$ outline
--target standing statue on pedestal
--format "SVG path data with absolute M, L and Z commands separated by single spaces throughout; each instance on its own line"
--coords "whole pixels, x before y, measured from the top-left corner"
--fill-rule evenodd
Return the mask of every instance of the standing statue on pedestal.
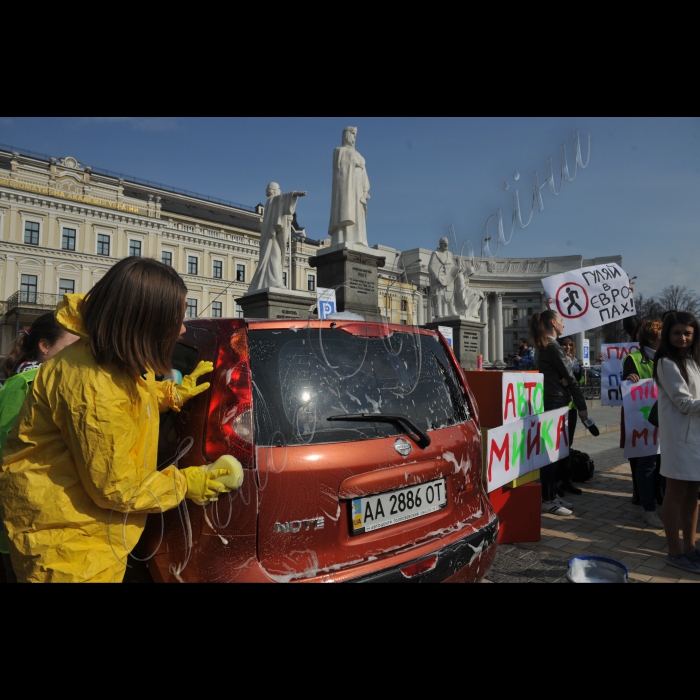
M 342 146 L 334 149 L 331 212 L 328 232 L 331 237 L 331 244 L 356 243 L 367 245 L 366 221 L 370 186 L 363 157 L 355 149 L 357 127 L 346 127 L 343 132 Z
M 455 316 L 468 318 L 477 317 L 480 305 L 484 297 L 482 292 L 469 288 L 468 276 L 473 275 L 475 270 L 470 266 L 468 270 L 462 271 L 454 256 L 448 249 L 448 239 L 444 237 L 439 240 L 439 248 L 432 253 L 428 267 L 430 276 L 431 298 L 433 318 L 439 318 Z
M 306 196 L 306 191 L 298 191 L 282 194 L 279 185 L 272 181 L 268 186 L 266 193 L 268 197 L 265 207 L 261 233 L 260 252 L 258 266 L 249 286 L 247 294 L 266 288 L 284 288 L 283 277 L 283 266 L 287 249 L 287 243 L 290 237 L 292 220 L 298 197 Z

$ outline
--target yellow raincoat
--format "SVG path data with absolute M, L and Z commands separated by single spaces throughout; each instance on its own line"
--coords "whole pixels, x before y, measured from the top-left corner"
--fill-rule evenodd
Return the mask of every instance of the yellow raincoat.
M 0 503 L 9 537 L 11 560 L 19 581 L 44 582 L 120 582 L 125 574 L 127 555 L 140 539 L 148 514 L 170 509 L 181 502 L 187 491 L 186 477 L 173 465 L 160 472 L 156 471 L 159 413 L 175 407 L 175 390 L 172 382 L 156 382 L 151 372 L 135 380 L 114 367 L 99 367 L 92 353 L 78 308 L 82 295 L 66 294 L 56 311 L 56 318 L 63 327 L 81 338 L 41 366 L 6 443 L 0 475 Z

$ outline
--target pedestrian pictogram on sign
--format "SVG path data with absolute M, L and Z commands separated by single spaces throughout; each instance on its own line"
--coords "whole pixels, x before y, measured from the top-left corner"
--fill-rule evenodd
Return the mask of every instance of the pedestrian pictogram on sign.
M 565 318 L 571 319 L 580 317 L 584 315 L 588 309 L 589 305 L 588 294 L 583 286 L 574 282 L 567 282 L 558 288 L 555 300 L 559 314 Z

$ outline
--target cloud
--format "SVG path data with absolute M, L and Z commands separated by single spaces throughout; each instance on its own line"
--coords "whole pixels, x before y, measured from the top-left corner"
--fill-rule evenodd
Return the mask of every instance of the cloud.
M 80 120 L 82 124 L 121 123 L 129 125 L 135 130 L 153 132 L 161 132 L 177 130 L 180 126 L 175 118 L 171 117 L 85 117 Z

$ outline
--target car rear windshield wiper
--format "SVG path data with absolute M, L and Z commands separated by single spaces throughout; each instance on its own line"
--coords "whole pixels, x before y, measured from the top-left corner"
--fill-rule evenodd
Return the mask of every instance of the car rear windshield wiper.
M 431 440 L 428 434 L 420 429 L 411 419 L 406 416 L 398 414 L 363 413 L 361 414 L 344 414 L 328 416 L 326 420 L 333 421 L 377 422 L 386 422 L 395 424 L 402 428 L 414 441 L 417 445 L 423 449 L 430 445 Z

